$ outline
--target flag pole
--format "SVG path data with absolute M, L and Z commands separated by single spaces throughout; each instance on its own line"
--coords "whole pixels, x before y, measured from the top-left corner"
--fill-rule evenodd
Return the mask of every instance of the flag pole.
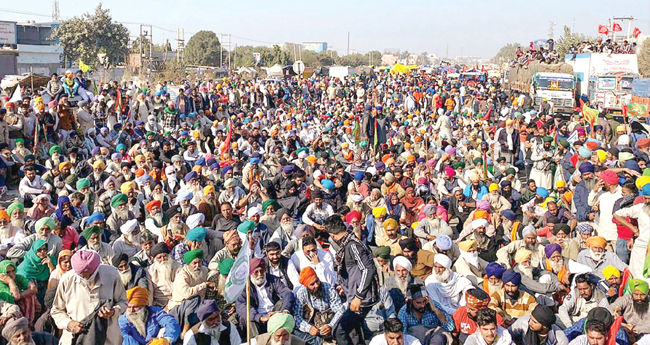
M 251 327 L 250 318 L 251 317 L 250 308 L 251 304 L 250 299 L 250 277 L 247 277 L 246 282 L 246 301 L 247 307 L 246 309 L 247 313 L 246 318 L 247 340 L 247 344 L 250 345 L 251 343 L 251 334 L 250 325 Z M 248 235 L 249 239 L 249 243 L 251 243 L 252 237 L 250 231 Z

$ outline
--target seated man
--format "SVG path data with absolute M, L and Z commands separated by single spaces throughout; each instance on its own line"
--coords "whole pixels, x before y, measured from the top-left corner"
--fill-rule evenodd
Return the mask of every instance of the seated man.
M 594 320 L 603 323 L 609 331 L 610 336 L 615 336 L 617 345 L 629 345 L 630 341 L 625 328 L 620 326 L 616 329 L 612 326 L 614 322 L 612 315 L 607 308 L 598 307 L 591 309 L 585 318 L 579 320 L 564 330 L 564 332 L 570 342 L 584 333 L 585 331 L 585 323 L 589 320 Z
M 114 255 L 113 248 L 107 243 L 101 241 L 102 229 L 98 226 L 92 225 L 94 226 L 87 227 L 82 233 L 82 235 L 86 241 L 86 245 L 80 249 L 91 249 L 99 253 L 102 263 L 107 264 L 111 264 L 111 260 Z
M 575 286 L 565 298 L 558 311 L 558 317 L 562 323 L 567 327 L 588 315 L 589 311 L 596 307 L 609 307 L 606 293 L 600 290 L 595 287 L 594 280 L 590 279 L 590 274 L 580 274 L 575 279 Z
M 451 315 L 461 306 L 465 304 L 464 297 L 464 292 L 473 287 L 471 281 L 463 276 L 451 270 L 452 262 L 446 255 L 440 254 L 436 254 L 434 258 L 434 265 L 433 274 L 428 277 L 425 281 L 426 289 L 433 300 L 440 302 L 443 308 L 447 314 Z
M 333 337 L 333 329 L 337 326 L 338 322 L 345 311 L 335 287 L 325 282 L 321 282 L 313 268 L 307 266 L 301 272 L 299 281 L 301 285 L 296 289 L 296 301 L 294 313 L 298 328 L 294 333 L 301 338 L 308 344 L 314 345 L 318 345 L 322 344 L 324 340 L 331 341 Z
M 465 292 L 466 305 L 457 309 L 453 316 L 455 327 L 455 336 L 459 339 L 459 343 L 463 344 L 469 336 L 475 333 L 479 327 L 477 315 L 483 310 L 489 310 L 488 306 L 490 302 L 490 296 L 485 291 L 474 288 Z M 494 312 L 498 326 L 504 327 L 504 322 L 502 316 Z
M 267 323 L 270 317 L 279 312 L 288 313 L 293 310 L 295 301 L 293 293 L 278 279 L 272 275 L 267 274 L 266 262 L 262 259 L 258 258 L 253 258 L 250 262 L 250 278 L 251 282 L 250 305 L 250 326 L 252 335 L 259 335 L 264 333 L 267 329 Z M 247 307 L 246 294 L 241 294 L 235 303 L 240 325 L 246 325 Z
M 200 322 L 193 326 L 185 335 L 183 341 L 183 345 L 212 344 L 229 344 L 234 345 L 242 343 L 241 338 L 235 326 L 229 321 L 222 321 L 221 314 L 216 301 L 212 300 L 204 300 L 199 306 L 196 313 Z
M 608 266 L 613 266 L 622 272 L 629 266 L 621 260 L 613 251 L 606 251 L 607 242 L 604 237 L 596 236 L 592 236 L 587 239 L 586 244 L 588 248 L 581 251 L 578 255 L 577 262 L 587 266 L 593 270 L 593 274 L 597 275 L 599 278 L 603 279 L 603 269 Z
M 476 319 L 476 331 L 468 336 L 465 342 L 459 342 L 466 345 L 509 345 L 513 344 L 511 336 L 507 329 L 498 324 L 498 314 L 492 309 L 485 308 L 477 312 Z
M 531 314 L 523 316 L 516 320 L 508 329 L 513 339 L 516 344 L 540 344 L 544 343 L 549 344 L 561 344 L 568 345 L 568 340 L 564 332 L 555 324 L 556 317 L 552 309 L 546 306 L 538 305 L 533 310 Z
M 544 246 L 538 243 L 536 229 L 532 226 L 526 226 L 522 231 L 523 239 L 510 242 L 507 246 L 503 247 L 497 251 L 498 262 L 507 268 L 511 268 L 514 260 L 514 256 L 522 249 L 526 249 L 531 251 L 531 263 L 532 267 L 540 268 L 545 259 L 544 252 Z
M 374 336 L 370 342 L 370 345 L 421 345 L 421 343 L 418 339 L 413 336 L 408 334 L 404 334 L 403 329 L 403 325 L 401 321 L 397 318 L 390 318 L 384 322 L 384 333 Z
M 414 336 L 419 339 L 423 340 L 425 335 L 429 330 L 434 329 L 440 325 L 444 331 L 452 332 L 454 328 L 454 324 L 451 315 L 446 313 L 443 308 L 437 301 L 430 298 L 425 287 L 421 285 L 410 285 L 406 303 L 398 313 L 398 318 L 403 324 L 403 332 Z
M 408 286 L 415 284 L 424 285 L 424 283 L 421 279 L 411 275 L 412 264 L 408 259 L 403 256 L 398 256 L 393 259 L 393 266 L 394 274 L 390 274 L 385 282 L 385 286 L 389 293 L 394 305 L 395 310 L 398 311 L 404 306 L 408 292 Z
M 455 262 L 453 266 L 454 271 L 470 280 L 474 286 L 478 286 L 480 281 L 483 279 L 485 269 L 488 264 L 488 262 L 479 257 L 477 243 L 473 240 L 466 240 L 459 243 L 460 257 Z
M 338 276 L 334 267 L 334 258 L 330 252 L 318 248 L 315 238 L 311 237 L 302 238 L 302 250 L 298 250 L 293 253 L 291 260 L 298 271 L 302 271 L 306 267 L 312 267 L 317 273 L 320 280 L 335 286 L 338 282 Z
M 51 232 L 57 227 L 56 221 L 50 217 L 43 217 L 36 222 L 34 227 L 35 233 L 24 238 L 17 244 L 11 247 L 7 252 L 7 258 L 12 259 L 20 259 L 30 250 L 32 243 L 39 239 L 46 241 L 48 244 L 48 256 L 52 256 L 57 257 L 62 248 L 63 243 L 61 237 Z
M 150 290 L 149 282 L 147 273 L 145 269 L 130 262 L 129 257 L 123 253 L 117 255 L 112 258 L 112 265 L 117 268 L 121 281 L 125 288 L 125 290 L 129 290 L 137 286 Z
M 153 287 L 153 305 L 165 307 L 172 296 L 173 284 L 177 273 L 181 267 L 178 263 L 171 259 L 169 247 L 164 243 L 157 243 L 151 250 L 151 255 L 153 258 L 153 263 L 147 268 Z
M 271 240 L 265 247 L 266 258 L 269 265 L 269 273 L 280 279 L 292 292 L 295 288 L 300 286 L 298 272 L 293 262 L 288 258 L 282 255 L 281 254 L 281 247 L 279 243 Z
M 609 311 L 617 317 L 616 313 L 624 317 L 623 327 L 628 329 L 629 333 L 636 335 L 650 334 L 650 313 L 648 308 L 650 301 L 648 298 L 649 286 L 647 282 L 639 279 L 631 279 L 628 284 L 632 290 L 632 294 L 624 295 L 608 306 Z
M 403 256 L 407 258 L 411 263 L 413 267 L 411 272 L 414 276 L 423 280 L 430 276 L 433 269 L 435 253 L 420 249 L 415 240 L 416 239 L 411 238 L 405 239 L 399 241 Z
M 606 325 L 599 321 L 595 320 L 588 320 L 585 325 L 585 334 L 579 336 L 570 343 L 570 345 L 591 344 L 609 344 L 611 335 Z M 639 341 L 634 344 L 637 345 L 647 345 L 647 342 Z
M 549 271 L 543 270 L 536 266 L 533 266 L 531 262 L 532 252 L 526 249 L 520 249 L 515 256 L 515 262 L 514 271 L 521 274 L 522 280 L 522 286 L 528 291 L 533 294 L 550 294 L 564 289 L 557 276 L 550 273 Z
M 122 253 L 127 254 L 128 257 L 133 257 L 140 249 L 139 244 L 141 231 L 139 225 L 137 218 L 129 220 L 120 227 L 121 236 L 117 238 L 113 244 L 113 250 L 115 255 L 118 255 Z
M 491 296 L 494 292 L 501 290 L 503 287 L 503 280 L 502 282 L 503 275 L 506 270 L 503 266 L 495 262 L 492 262 L 487 265 L 485 278 L 483 282 L 483 290 Z
M 496 310 L 504 319 L 505 325 L 511 325 L 516 319 L 526 315 L 529 315 L 538 303 L 533 296 L 526 292 L 520 290 L 521 279 L 521 275 L 511 270 L 507 270 L 503 275 L 503 287 L 502 289 L 492 293 L 489 307 Z
M 297 336 L 291 334 L 295 326 L 295 320 L 289 313 L 276 313 L 269 317 L 267 328 L 269 332 L 261 334 L 251 339 L 251 345 L 275 345 L 279 344 L 288 345 L 305 345 L 305 342 Z
M 219 274 L 219 263 L 223 260 L 227 258 L 235 259 L 241 250 L 242 242 L 241 238 L 239 237 L 237 229 L 233 229 L 228 231 L 223 234 L 223 238 L 225 247 L 218 251 L 210 261 L 208 265 L 209 273 L 209 277 L 215 276 Z
M 137 286 L 127 291 L 127 298 L 128 304 L 127 311 L 119 317 L 118 321 L 123 339 L 123 344 L 134 344 L 146 345 L 158 338 L 164 338 L 169 344 L 173 344 L 178 340 L 181 331 L 178 322 L 170 315 L 158 307 L 148 306 L 149 292 L 146 288 Z
M 408 237 L 398 234 L 399 228 L 399 224 L 394 218 L 389 218 L 383 222 L 384 234 L 376 239 L 376 245 L 381 246 L 389 247 L 393 256 L 402 254 L 402 250 L 399 244 L 399 241 Z
M 52 334 L 41 332 L 32 332 L 29 326 L 29 320 L 25 317 L 21 317 L 8 320 L 2 331 L 2 336 L 5 338 L 9 345 L 20 345 L 24 344 L 39 345 L 52 345 L 56 343 L 55 338 Z

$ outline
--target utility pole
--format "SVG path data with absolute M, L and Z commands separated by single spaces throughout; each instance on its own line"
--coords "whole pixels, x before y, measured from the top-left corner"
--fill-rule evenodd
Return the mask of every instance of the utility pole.
M 230 71 L 231 59 L 231 34 L 228 34 L 228 68 Z
M 348 30 L 347 43 L 347 54 L 345 55 L 349 55 L 350 53 L 349 51 L 350 47 L 349 49 L 350 43 L 350 33 Z
M 220 34 L 220 65 L 221 69 L 223 67 L 223 63 L 222 59 L 223 55 L 223 34 Z
M 550 24 L 548 32 L 549 39 L 554 39 L 554 27 L 556 26 L 556 22 L 550 21 Z
M 184 57 L 184 29 L 177 29 L 177 45 L 176 58 L 179 63 L 183 61 Z
M 59 1 L 60 0 L 54 0 L 53 7 L 52 17 L 52 21 L 57 24 L 60 20 Z
M 140 32 L 138 37 L 139 45 L 139 57 L 140 65 L 139 76 L 141 80 L 142 78 L 142 69 L 144 64 L 143 61 L 143 33 L 143 26 L 141 23 L 139 26 Z
M 235 44 L 234 54 L 235 52 L 234 56 L 233 61 L 234 59 L 234 64 L 233 64 L 236 69 L 236 64 L 237 48 L 237 44 Z
M 613 22 L 618 21 L 627 21 L 628 23 L 627 29 L 626 40 L 630 40 L 630 36 L 631 24 L 634 18 L 631 16 L 629 17 L 617 17 L 613 18 Z M 615 34 L 613 31 L 613 23 L 612 26 L 612 30 L 614 36 Z

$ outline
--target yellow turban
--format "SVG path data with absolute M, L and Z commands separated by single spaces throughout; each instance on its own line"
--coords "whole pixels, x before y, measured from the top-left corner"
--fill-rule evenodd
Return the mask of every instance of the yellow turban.
M 566 187 L 566 185 L 565 181 L 561 180 L 558 180 L 556 183 L 556 188 Z
M 637 178 L 635 182 L 636 185 L 639 190 L 643 188 L 646 184 L 650 183 L 650 176 L 642 176 L 638 178 Z
M 460 249 L 461 250 L 465 252 L 469 251 L 472 248 L 476 249 L 477 248 L 477 244 L 476 241 L 472 240 L 467 240 L 460 242 L 458 245 Z
M 137 155 L 134 160 L 137 162 L 143 162 L 145 161 L 145 157 L 142 155 Z
M 383 222 L 383 225 L 384 229 L 391 228 L 391 229 L 395 229 L 399 228 L 399 223 L 393 218 L 389 218 Z
M 489 192 L 496 191 L 500 190 L 499 189 L 499 186 L 495 183 L 493 183 L 489 185 Z
M 130 182 L 126 182 L 122 184 L 120 188 L 122 193 L 125 194 L 127 194 L 131 189 L 135 189 L 135 183 L 131 181 Z
M 63 170 L 64 167 L 72 168 L 72 166 L 73 166 L 71 162 L 63 162 L 59 164 L 59 171 Z
M 613 276 L 620 277 L 621 275 L 620 271 L 616 268 L 613 266 L 608 266 L 603 269 L 603 275 L 605 278 L 606 279 L 610 279 L 612 275 Z
M 604 237 L 598 236 L 595 236 L 591 237 L 586 240 L 586 244 L 589 248 L 598 247 L 605 249 L 607 242 Z
M 98 160 L 94 162 L 92 166 L 94 170 L 95 169 L 99 168 L 101 169 L 105 169 L 106 167 L 105 163 L 100 160 Z
M 375 218 L 379 218 L 387 215 L 387 211 L 386 207 L 374 207 L 372 211 L 373 215 Z
M 478 210 L 474 212 L 475 219 L 487 219 L 489 214 L 488 211 L 480 210 Z
M 607 153 L 603 150 L 596 150 L 596 153 L 599 159 L 600 163 L 604 163 L 605 162 L 607 157 Z
M 514 257 L 516 263 L 519 264 L 523 262 L 532 257 L 532 251 L 531 251 L 527 249 L 519 249 L 515 255 L 515 259 Z
M 147 304 L 148 298 L 149 293 L 147 289 L 142 287 L 138 286 L 126 291 L 127 299 L 128 303 L 132 305 L 143 307 Z
M 204 195 L 206 196 L 211 193 L 216 193 L 215 188 L 213 185 L 209 185 L 204 188 Z

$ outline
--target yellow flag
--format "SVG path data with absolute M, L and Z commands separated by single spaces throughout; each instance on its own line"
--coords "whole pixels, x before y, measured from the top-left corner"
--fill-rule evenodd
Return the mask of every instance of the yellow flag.
M 85 73 L 91 70 L 91 67 L 87 65 L 80 59 L 79 60 L 79 69 L 83 72 Z
M 587 106 L 583 106 L 582 112 L 583 114 L 583 118 L 587 121 L 593 126 L 598 118 L 599 112 L 597 109 L 590 108 Z

